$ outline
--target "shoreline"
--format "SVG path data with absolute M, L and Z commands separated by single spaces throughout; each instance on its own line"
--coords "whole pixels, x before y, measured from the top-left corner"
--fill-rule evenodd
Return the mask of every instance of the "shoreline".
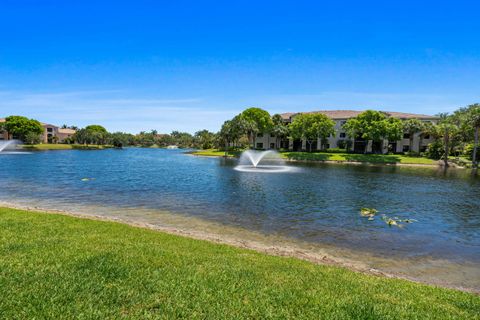
M 0 207 L 23 210 L 40 214 L 55 214 L 68 216 L 76 218 L 119 223 L 133 227 L 146 229 L 208 242 L 227 245 L 239 248 L 247 249 L 269 255 L 300 259 L 316 264 L 332 266 L 346 269 L 363 274 L 387 278 L 400 279 L 422 284 L 464 291 L 480 295 L 480 288 L 470 287 L 454 284 L 443 278 L 439 279 L 422 279 L 418 276 L 411 276 L 400 273 L 406 263 L 405 261 L 378 257 L 360 252 L 354 253 L 347 249 L 324 244 L 313 244 L 286 238 L 282 238 L 240 228 L 228 226 L 193 217 L 175 217 L 180 223 L 155 224 L 144 221 L 137 221 L 116 216 L 107 216 L 99 214 L 89 214 L 63 210 L 57 210 L 41 208 L 0 201 Z M 381 265 L 389 263 L 398 267 L 399 272 L 381 270 L 370 266 L 367 262 L 355 259 L 355 255 L 367 256 L 369 262 L 375 260 Z M 449 263 L 443 260 L 431 261 L 431 268 L 444 267 Z M 442 272 L 447 273 L 449 269 L 456 268 L 453 264 Z M 187 225 L 186 220 L 195 227 Z
M 310 160 L 296 159 L 284 158 L 283 160 L 288 163 L 299 163 L 314 164 L 319 163 L 334 164 L 357 165 L 377 166 L 406 167 L 417 167 L 440 168 L 444 168 L 444 165 L 440 163 L 434 164 L 408 163 L 384 163 L 376 162 L 358 161 L 326 160 Z M 226 155 L 228 156 L 220 155 L 210 155 L 196 154 L 194 150 L 193 152 L 185 152 L 186 155 L 191 155 L 196 157 L 215 158 L 224 158 L 235 159 L 240 157 L 232 155 Z M 462 169 L 466 169 L 466 167 L 463 167 L 449 161 L 449 168 Z

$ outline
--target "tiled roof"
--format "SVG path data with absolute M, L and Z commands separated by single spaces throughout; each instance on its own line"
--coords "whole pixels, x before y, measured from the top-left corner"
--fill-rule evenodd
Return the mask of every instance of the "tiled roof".
M 76 132 L 76 130 L 67 128 L 59 128 L 58 131 L 58 133 L 69 134 L 75 134 Z
M 327 116 L 332 119 L 348 119 L 354 117 L 365 111 L 347 110 L 322 110 L 320 111 L 301 112 L 295 113 L 285 113 L 281 114 L 282 118 L 288 120 L 293 116 L 297 114 L 304 113 L 321 113 Z M 437 117 L 428 115 L 407 113 L 397 112 L 383 111 L 389 116 L 401 119 L 411 119 L 415 118 L 425 120 L 434 120 L 439 118 Z

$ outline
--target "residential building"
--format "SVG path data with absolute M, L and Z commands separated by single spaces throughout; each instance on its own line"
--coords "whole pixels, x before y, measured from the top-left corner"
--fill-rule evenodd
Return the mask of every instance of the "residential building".
M 69 138 L 75 134 L 76 130 L 71 129 L 67 128 L 63 128 L 50 124 L 44 123 L 40 123 L 44 129 L 44 131 L 41 135 L 41 139 L 42 143 L 61 143 L 65 141 L 65 139 Z M 8 140 L 15 139 L 15 137 L 7 132 L 0 132 L 0 140 Z M 0 123 L 5 122 L 5 118 L 0 118 Z
M 353 139 L 349 138 L 343 129 L 343 125 L 351 118 L 356 116 L 364 111 L 344 110 L 326 110 L 324 111 L 302 112 L 303 113 L 323 113 L 335 122 L 335 133 L 328 138 L 324 147 L 329 148 L 338 148 L 343 147 L 346 143 L 351 143 L 351 150 L 357 152 L 364 152 L 365 148 L 365 144 L 367 144 L 367 152 L 382 153 L 390 152 L 399 153 L 411 151 L 416 152 L 423 152 L 432 140 L 431 136 L 422 136 L 416 133 L 413 139 L 413 150 L 409 150 L 410 144 L 409 136 L 406 132 L 400 141 L 384 141 L 380 143 L 374 143 L 371 141 L 364 141 L 361 139 Z M 280 139 L 270 134 L 258 134 L 255 140 L 255 145 L 257 149 L 286 149 L 294 151 L 308 151 L 310 147 L 305 140 Z M 402 120 L 413 119 L 418 119 L 422 121 L 436 123 L 439 117 L 419 114 L 396 112 L 385 112 L 388 116 L 397 118 Z M 302 114 L 300 113 L 283 113 L 281 115 L 286 125 L 289 125 L 297 115 Z M 318 141 L 312 142 L 311 150 L 319 150 L 321 146 L 321 142 L 319 138 Z

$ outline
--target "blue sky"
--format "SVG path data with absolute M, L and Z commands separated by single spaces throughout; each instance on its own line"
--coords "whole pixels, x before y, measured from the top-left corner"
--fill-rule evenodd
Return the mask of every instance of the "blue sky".
M 21 114 L 54 124 L 74 124 L 80 126 L 98 122 L 111 130 L 133 132 L 154 129 L 164 133 L 176 129 L 192 132 L 204 128 L 216 131 L 224 121 L 250 106 L 262 107 L 272 113 L 329 109 L 374 109 L 432 114 L 449 111 L 480 100 L 480 3 L 476 1 L 179 1 L 23 1 L 0 0 L 0 115 Z

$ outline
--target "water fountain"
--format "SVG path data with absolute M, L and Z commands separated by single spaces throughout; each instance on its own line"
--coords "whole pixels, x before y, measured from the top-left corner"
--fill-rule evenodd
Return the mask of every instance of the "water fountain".
M 242 153 L 239 160 L 238 165 L 234 169 L 238 171 L 247 172 L 277 173 L 280 172 L 292 172 L 295 168 L 286 165 L 284 160 L 280 156 L 278 152 L 272 150 L 262 151 L 251 150 L 247 150 Z
M 12 150 L 16 150 L 18 145 L 21 144 L 21 141 L 17 140 L 9 140 L 5 141 L 0 141 L 0 155 L 5 154 L 27 154 L 30 152 L 14 151 L 9 151 Z

